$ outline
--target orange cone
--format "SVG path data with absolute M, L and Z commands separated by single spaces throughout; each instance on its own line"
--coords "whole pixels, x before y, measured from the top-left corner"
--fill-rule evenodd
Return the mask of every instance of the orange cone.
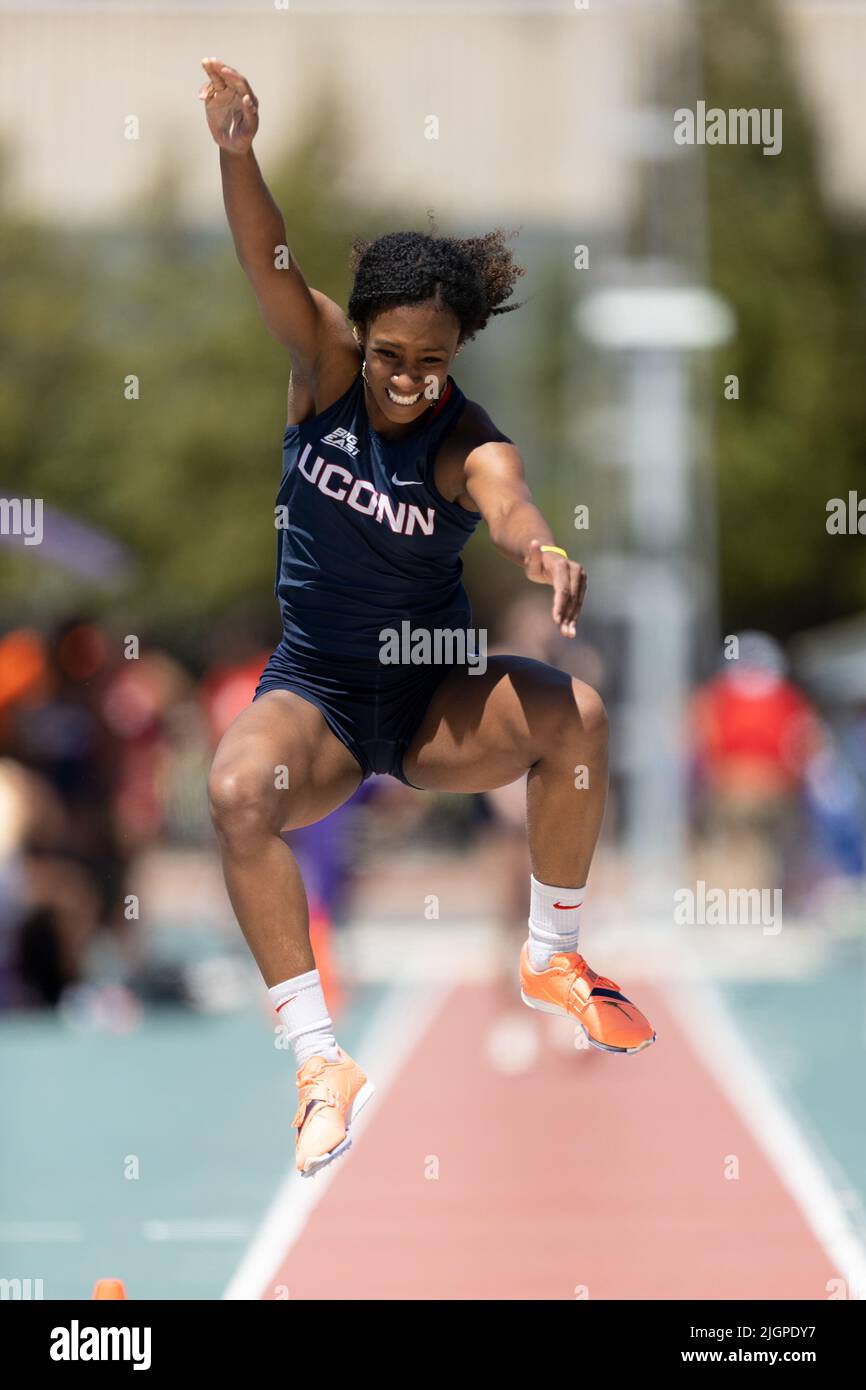
M 122 1280 L 109 1278 L 103 1278 L 96 1281 L 92 1297 L 93 1300 L 124 1300 L 128 1297 Z

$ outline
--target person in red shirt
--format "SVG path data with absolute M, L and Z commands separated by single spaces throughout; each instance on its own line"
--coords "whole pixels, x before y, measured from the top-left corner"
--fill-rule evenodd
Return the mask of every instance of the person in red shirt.
M 728 850 L 748 839 L 761 841 L 765 853 L 775 862 L 794 812 L 807 765 L 823 741 L 818 716 L 808 700 L 787 677 L 785 659 L 779 644 L 765 633 L 745 632 L 738 637 L 738 656 L 725 662 L 722 670 L 696 691 L 691 708 L 693 770 L 698 828 L 715 847 Z

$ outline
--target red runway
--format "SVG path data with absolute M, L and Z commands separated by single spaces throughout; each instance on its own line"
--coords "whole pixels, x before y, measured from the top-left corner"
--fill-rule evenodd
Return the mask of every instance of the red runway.
M 334 1180 L 260 1296 L 285 1284 L 291 1299 L 819 1299 L 837 1272 L 742 1121 L 696 1056 L 658 991 L 643 983 L 633 991 L 657 1027 L 658 1043 L 636 1057 L 609 1056 L 594 1050 L 562 1054 L 544 1041 L 533 1068 L 521 1076 L 505 1076 L 488 1058 L 485 1038 L 501 1010 L 501 996 L 482 986 L 461 986 L 452 992 L 387 1092 L 374 1098 L 352 1154 L 335 1166 Z M 739 1178 L 725 1178 L 733 1155 L 739 1161 Z

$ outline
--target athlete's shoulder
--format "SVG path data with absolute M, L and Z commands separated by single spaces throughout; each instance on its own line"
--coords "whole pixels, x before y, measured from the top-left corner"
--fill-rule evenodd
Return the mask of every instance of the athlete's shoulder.
M 287 420 L 289 425 L 306 423 L 324 415 L 348 393 L 359 381 L 362 361 L 356 344 L 332 352 L 315 371 L 293 366 L 289 382 Z
M 498 428 L 487 411 L 480 403 L 467 398 L 454 431 L 463 446 L 465 443 L 467 453 L 486 442 L 499 442 L 510 443 L 514 442 L 502 430 Z
M 438 490 L 448 501 L 457 502 L 467 510 L 474 511 L 475 506 L 466 492 L 466 467 L 470 456 L 483 445 L 493 442 L 498 442 L 513 446 L 513 441 L 497 427 L 486 410 L 479 403 L 466 398 L 464 406 L 452 432 L 437 456 L 435 479 Z

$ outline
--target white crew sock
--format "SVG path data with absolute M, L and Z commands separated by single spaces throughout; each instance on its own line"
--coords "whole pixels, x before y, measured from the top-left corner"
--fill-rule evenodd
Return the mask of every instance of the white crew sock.
M 314 969 L 269 988 L 268 992 L 280 1019 L 294 1048 L 298 1069 L 313 1055 L 323 1056 L 330 1061 L 338 1060 L 340 1054 L 333 1031 L 333 1025 L 326 1006 L 318 970 Z
M 535 877 L 531 875 L 531 894 L 528 948 L 531 968 L 538 971 L 546 968 L 552 956 L 558 952 L 576 952 L 578 946 L 580 914 L 585 888 L 561 888 L 539 882 Z

